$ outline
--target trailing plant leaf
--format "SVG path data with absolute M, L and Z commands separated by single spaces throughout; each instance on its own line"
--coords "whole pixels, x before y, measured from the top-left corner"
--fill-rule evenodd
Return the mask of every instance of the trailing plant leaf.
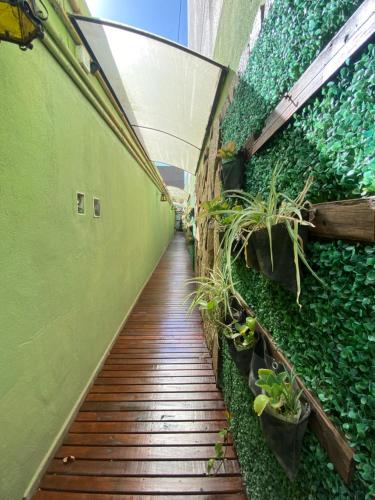
M 227 425 L 218 432 L 218 437 L 221 439 L 214 444 L 215 457 L 209 459 L 207 463 L 207 475 L 216 475 L 225 460 L 228 442 L 229 434 L 231 431 L 231 427 L 233 419 L 233 416 L 230 412 L 226 411 L 225 414 Z
M 232 285 L 229 281 L 226 269 L 221 270 L 218 264 L 213 270 L 209 272 L 208 276 L 197 277 L 187 281 L 187 285 L 193 285 L 197 288 L 186 296 L 185 303 L 190 301 L 189 312 L 192 312 L 196 307 L 207 314 L 207 319 L 213 324 L 224 326 L 223 319 L 229 317 L 233 319 L 232 305 L 234 300 L 241 304 L 243 301 L 239 294 L 232 291 Z
M 228 141 L 223 147 L 218 150 L 217 156 L 222 159 L 226 160 L 234 158 L 236 149 L 236 143 L 233 141 Z
M 256 341 L 256 336 L 255 331 L 257 323 L 256 318 L 254 318 L 249 316 L 245 318 L 245 323 L 241 324 L 235 322 L 228 325 L 222 330 L 225 336 L 233 341 L 234 345 L 238 351 L 247 350 L 253 347 Z

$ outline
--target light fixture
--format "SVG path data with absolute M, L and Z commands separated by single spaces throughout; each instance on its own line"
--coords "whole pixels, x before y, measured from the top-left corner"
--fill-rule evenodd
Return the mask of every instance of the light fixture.
M 165 194 L 161 194 L 160 201 L 164 202 L 167 201 L 167 196 Z
M 30 2 L 26 0 L 0 0 L 0 40 L 11 42 L 19 45 L 21 49 L 25 50 L 32 47 L 32 40 L 43 37 L 43 27 L 41 21 L 41 17 L 36 14 L 35 4 L 33 0 Z

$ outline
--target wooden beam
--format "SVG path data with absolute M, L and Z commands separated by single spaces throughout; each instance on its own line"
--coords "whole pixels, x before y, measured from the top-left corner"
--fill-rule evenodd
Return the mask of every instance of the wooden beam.
M 322 203 L 313 205 L 310 215 L 310 219 L 316 227 L 310 229 L 310 233 L 316 236 L 326 238 L 335 238 L 359 241 L 371 242 L 375 242 L 375 196 L 372 197 Z
M 322 87 L 325 82 L 335 74 L 349 57 L 350 57 L 368 41 L 374 33 L 375 27 L 374 0 L 365 0 L 330 42 L 317 57 L 281 101 L 267 119 L 260 136 L 254 141 L 254 145 L 249 137 L 245 147 L 250 154 L 257 152 L 291 117 L 311 97 Z
M 346 484 L 350 483 L 354 470 L 354 451 L 348 444 L 343 436 L 337 429 L 324 411 L 320 403 L 302 381 L 300 377 L 295 377 L 300 388 L 303 389 L 303 394 L 305 398 L 309 403 L 311 407 L 311 414 L 309 422 L 310 428 L 314 432 L 323 448 L 325 449 L 331 461 L 339 475 Z M 289 371 L 294 368 L 281 351 L 277 347 L 273 340 L 272 336 L 258 321 L 257 326 L 258 332 L 266 339 L 270 353 L 277 361 L 282 363 Z M 255 312 L 248 308 L 248 312 L 255 317 Z

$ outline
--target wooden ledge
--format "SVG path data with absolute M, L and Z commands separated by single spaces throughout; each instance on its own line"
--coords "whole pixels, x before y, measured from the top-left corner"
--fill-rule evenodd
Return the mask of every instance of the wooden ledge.
M 316 226 L 310 229 L 310 233 L 318 237 L 343 239 L 367 242 L 375 242 L 375 195 L 371 197 L 323 203 L 313 205 L 310 214 L 310 220 Z

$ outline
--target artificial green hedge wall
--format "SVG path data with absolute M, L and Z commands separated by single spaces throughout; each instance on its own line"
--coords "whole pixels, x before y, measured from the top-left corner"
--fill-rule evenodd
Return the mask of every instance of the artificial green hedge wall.
M 263 444 L 256 418 L 252 416 L 249 391 L 223 349 L 222 377 L 225 394 L 235 415 L 234 429 L 238 451 L 250 497 L 264 499 L 314 498 L 334 499 L 343 498 L 370 499 L 375 493 L 375 444 L 373 419 L 375 404 L 374 356 L 375 334 L 375 246 L 352 242 L 320 240 L 310 243 L 308 258 L 313 268 L 328 283 L 325 289 L 309 274 L 303 279 L 300 311 L 293 296 L 239 261 L 234 270 L 239 290 L 253 308 L 262 324 L 271 331 L 275 339 L 309 387 L 313 390 L 330 416 L 355 448 L 356 472 L 352 485 L 346 487 L 332 468 L 323 450 L 312 436 L 308 436 L 304 448 L 301 472 L 294 485 L 289 484 L 275 461 L 271 459 Z M 313 202 L 352 198 L 375 193 L 375 163 L 374 158 L 375 136 L 375 47 L 369 44 L 352 62 L 348 61 L 334 80 L 325 85 L 317 97 L 292 119 L 288 127 L 281 131 L 247 163 L 246 170 L 246 190 L 252 193 L 267 192 L 271 172 L 277 164 L 282 169 L 278 188 L 293 197 L 301 190 L 308 175 L 313 175 L 315 181 L 308 198 Z M 270 16 L 249 60 L 245 84 L 241 84 L 222 125 L 223 141 L 235 139 L 240 147 L 251 131 L 261 128 L 265 117 L 311 60 L 360 2 L 336 1 L 315 2 L 275 0 Z M 269 484 L 278 485 L 275 496 L 266 489 Z M 323 12 L 342 12 L 337 18 L 325 16 Z M 312 40 L 316 28 L 322 30 L 319 40 Z M 301 47 L 301 36 L 305 52 L 299 53 Z
M 291 123 L 283 132 L 276 135 L 252 160 L 247 169 L 247 191 L 267 193 L 272 169 L 277 165 L 281 166 L 278 188 L 290 196 L 295 196 L 301 191 L 308 175 L 314 176 L 314 183 L 309 194 L 309 201 L 316 202 L 350 198 L 375 193 L 375 45 L 370 44 L 357 61 L 344 66 L 335 80 L 329 82 L 322 90 L 320 95 L 293 117 Z
M 364 498 L 362 490 L 357 488 L 357 484 L 353 484 L 350 489 L 345 487 L 313 434 L 308 429 L 304 439 L 301 455 L 301 463 L 297 478 L 294 482 L 290 482 L 265 442 L 260 427 L 259 420 L 252 410 L 253 397 L 248 387 L 247 381 L 239 372 L 232 360 L 228 351 L 227 343 L 223 341 L 220 359 L 219 382 L 224 391 L 226 406 L 233 415 L 232 426 L 232 432 L 234 441 L 249 499 L 254 500 L 322 500 L 333 499 L 337 500 L 360 499 Z
M 234 139 L 238 145 L 242 145 L 250 134 L 262 129 L 265 119 L 278 103 L 285 92 L 289 90 L 317 55 L 360 4 L 362 0 L 275 0 L 263 26 L 261 35 L 252 52 L 245 72 L 237 88 L 235 99 L 225 116 L 223 131 L 223 143 Z

